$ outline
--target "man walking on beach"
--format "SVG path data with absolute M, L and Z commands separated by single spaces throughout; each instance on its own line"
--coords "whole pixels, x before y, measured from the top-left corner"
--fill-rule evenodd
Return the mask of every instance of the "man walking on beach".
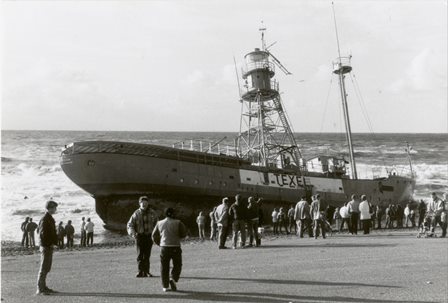
M 42 218 L 39 223 L 39 232 L 40 244 L 41 260 L 40 269 L 38 274 L 37 289 L 36 295 L 48 295 L 56 292 L 46 286 L 46 275 L 50 272 L 52 264 L 53 251 L 53 247 L 58 244 L 58 240 L 56 230 L 55 221 L 52 215 L 56 214 L 56 211 L 58 204 L 51 200 L 46 203 L 46 208 L 47 210 L 45 214 Z
M 26 217 L 24 222 L 21 224 L 21 228 L 23 235 L 22 233 L 22 238 L 21 245 L 24 246 L 28 247 L 29 245 L 28 233 L 27 233 L 26 229 L 26 225 L 27 225 L 29 221 L 29 217 Z
M 161 278 L 163 290 L 164 292 L 169 291 L 169 286 L 173 292 L 177 290 L 177 286 L 176 284 L 179 280 L 182 268 L 182 253 L 180 240 L 186 237 L 186 227 L 181 221 L 174 218 L 174 209 L 168 207 L 165 211 L 166 218 L 164 220 L 158 221 L 152 233 L 152 238 L 155 243 L 160 246 L 161 250 L 160 254 L 161 264 Z M 172 260 L 173 266 L 171 273 L 171 278 L 169 272 L 171 259 Z
M 29 222 L 26 226 L 26 230 L 28 234 L 28 238 L 30 247 L 35 247 L 35 230 L 36 230 L 38 226 L 37 225 L 33 220 L 31 217 L 29 220 Z
M 141 207 L 134 212 L 127 224 L 127 230 L 129 235 L 135 239 L 137 254 L 138 272 L 136 276 L 137 278 L 152 277 L 150 270 L 150 258 L 153 242 L 151 236 L 154 226 L 157 221 L 157 217 L 154 211 L 149 206 L 149 201 L 147 196 L 141 196 L 139 199 L 139 206 Z
M 215 217 L 218 229 L 218 248 L 221 249 L 226 249 L 225 243 L 227 238 L 229 219 L 229 212 L 228 214 L 229 206 L 229 199 L 226 197 L 222 199 L 222 204 L 219 205 L 216 209 L 215 213 Z

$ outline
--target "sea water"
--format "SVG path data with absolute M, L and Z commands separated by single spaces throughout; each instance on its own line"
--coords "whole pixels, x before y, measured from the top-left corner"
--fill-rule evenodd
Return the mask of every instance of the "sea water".
M 204 146 L 208 146 L 208 142 L 220 142 L 221 149 L 225 150 L 227 144 L 232 150 L 236 133 L 208 132 L 195 133 L 183 132 L 139 132 L 65 131 L 2 131 L 1 166 L 1 240 L 21 241 L 20 225 L 28 215 L 37 223 L 44 212 L 45 201 L 53 199 L 59 203 L 58 211 L 54 216 L 57 223 L 72 221 L 78 236 L 82 217 L 90 217 L 95 225 L 96 242 L 119 240 L 127 236 L 107 231 L 103 228 L 101 220 L 95 212 L 95 200 L 65 176 L 59 164 L 61 150 L 66 145 L 75 141 L 100 140 L 116 140 L 128 142 L 148 143 L 169 146 L 183 144 L 186 149 L 192 140 L 204 142 Z M 360 178 L 384 176 L 393 170 L 399 174 L 410 174 L 409 159 L 405 150 L 407 141 L 412 147 L 411 154 L 412 167 L 416 177 L 415 199 L 428 199 L 431 192 L 441 193 L 448 191 L 448 134 L 354 134 L 353 138 L 358 175 Z M 322 133 L 297 133 L 295 136 L 304 158 L 308 159 L 320 154 L 347 154 L 347 146 L 344 134 Z

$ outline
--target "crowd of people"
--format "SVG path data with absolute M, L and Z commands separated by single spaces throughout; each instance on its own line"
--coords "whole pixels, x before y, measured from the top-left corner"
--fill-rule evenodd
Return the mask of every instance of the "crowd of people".
M 69 248 L 73 248 L 74 244 L 75 233 L 75 229 L 73 225 L 71 220 L 68 220 L 66 225 L 64 227 L 64 222 L 60 221 L 56 228 L 57 246 L 60 249 Z M 31 217 L 26 217 L 24 222 L 21 225 L 22 234 L 22 238 L 21 245 L 27 248 L 35 248 L 35 232 L 39 233 L 39 226 L 35 223 Z M 93 246 L 94 230 L 94 224 L 89 217 L 87 219 L 87 223 L 83 216 L 80 228 L 80 241 L 79 246 L 82 247 Z
M 350 200 L 340 208 L 332 209 L 328 202 L 321 199 L 319 194 L 314 195 L 310 204 L 304 196 L 286 212 L 283 207 L 275 208 L 271 215 L 274 234 L 282 233 L 284 228 L 286 234 L 292 233 L 293 228 L 300 239 L 306 233 L 316 239 L 320 236 L 326 239 L 326 234 L 333 231 L 332 220 L 341 233 L 346 225 L 350 234 L 357 234 L 359 224 L 365 234 L 369 234 L 371 227 L 381 228 L 382 216 L 386 216 L 386 228 L 399 227 L 410 224 L 415 227 L 415 216 L 418 215 L 418 228 L 426 227 L 433 235 L 438 224 L 442 230 L 441 238 L 446 236 L 447 223 L 446 194 L 440 199 L 436 193 L 432 193 L 429 203 L 421 201 L 416 209 L 409 204 L 403 209 L 398 205 L 390 204 L 383 212 L 380 205 L 373 206 L 367 199 L 366 195 L 352 195 Z M 137 252 L 137 278 L 153 277 L 150 271 L 150 258 L 153 242 L 160 247 L 161 273 L 162 291 L 177 291 L 177 286 L 182 270 L 182 259 L 181 240 L 187 236 L 187 228 L 181 221 L 175 218 L 175 210 L 169 207 L 164 210 L 164 219 L 160 221 L 155 212 L 149 205 L 148 196 L 141 196 L 139 200 L 139 207 L 132 215 L 127 224 L 127 233 L 134 238 Z M 260 232 L 263 228 L 264 222 L 261 198 L 249 197 L 246 203 L 238 193 L 231 204 L 228 197 L 223 198 L 221 204 L 217 206 L 209 213 L 210 225 L 210 240 L 217 241 L 219 249 L 226 249 L 227 234 L 232 231 L 231 243 L 233 249 L 257 246 L 261 245 Z M 56 213 L 58 203 L 50 200 L 46 204 L 47 211 L 37 226 L 28 216 L 21 226 L 23 233 L 22 245 L 34 245 L 34 230 L 39 230 L 41 261 L 38 278 L 36 295 L 47 295 L 56 292 L 46 286 L 46 277 L 51 269 L 53 250 L 54 246 L 63 247 L 65 237 L 67 237 L 67 246 L 72 247 L 75 230 L 69 219 L 65 227 L 61 221 L 57 227 L 52 215 Z M 94 224 L 83 216 L 81 224 L 81 246 L 92 245 Z M 207 218 L 201 210 L 196 220 L 200 239 L 204 241 Z M 170 272 L 171 261 L 173 266 Z
M 340 233 L 347 232 L 353 235 L 358 235 L 358 230 L 362 230 L 363 234 L 369 234 L 372 229 L 386 229 L 415 228 L 422 229 L 425 223 L 433 233 L 438 224 L 442 230 L 441 237 L 445 237 L 447 228 L 446 209 L 446 193 L 441 199 L 433 192 L 428 203 L 422 200 L 418 204 L 408 203 L 404 208 L 399 204 L 392 204 L 390 199 L 387 203 L 379 203 L 375 205 L 368 201 L 366 195 L 352 195 L 350 200 L 340 207 L 333 207 L 321 199 L 319 194 L 312 196 L 312 201 L 308 202 L 303 196 L 297 204 L 291 204 L 287 212 L 284 207 L 274 208 L 271 214 L 272 231 L 273 235 L 286 234 L 295 234 L 302 238 L 305 232 L 311 237 L 318 238 L 321 234 L 324 239 L 327 233 L 335 231 Z M 209 213 L 210 231 L 210 240 L 218 240 L 219 248 L 226 248 L 223 239 L 227 237 L 228 233 L 232 232 L 232 248 L 237 248 L 236 237 L 240 237 L 240 247 L 246 247 L 246 233 L 256 239 L 258 233 L 254 231 L 254 226 L 262 226 L 264 222 L 260 199 L 255 202 L 251 196 L 245 204 L 237 194 L 233 205 L 227 197 L 222 200 L 222 204 L 216 207 Z M 207 218 L 201 210 L 196 220 L 198 227 L 200 240 L 205 240 L 205 229 Z M 256 205 L 258 215 L 254 214 L 254 205 Z M 250 240 L 248 246 L 253 246 L 253 240 Z

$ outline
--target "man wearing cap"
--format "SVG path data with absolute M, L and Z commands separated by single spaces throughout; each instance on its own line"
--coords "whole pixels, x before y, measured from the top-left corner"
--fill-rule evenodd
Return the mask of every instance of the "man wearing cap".
M 154 226 L 157 221 L 157 217 L 154 211 L 149 206 L 149 201 L 147 196 L 141 196 L 139 199 L 140 208 L 135 211 L 127 224 L 127 230 L 129 235 L 134 238 L 136 242 L 138 270 L 136 277 L 141 278 L 148 277 L 152 277 L 150 270 L 150 256 L 153 243 L 151 236 Z
M 41 260 L 40 269 L 38 274 L 37 289 L 36 295 L 48 295 L 56 292 L 46 286 L 46 275 L 50 272 L 52 264 L 53 251 L 53 247 L 58 244 L 58 240 L 56 230 L 55 221 L 52 215 L 56 213 L 56 211 L 58 204 L 51 200 L 46 203 L 46 208 L 47 210 L 45 214 L 42 218 L 39 223 L 39 232 L 40 244 Z
M 177 283 L 180 277 L 182 266 L 182 253 L 180 240 L 186 237 L 186 227 L 181 221 L 174 218 L 174 208 L 168 208 L 164 210 L 166 218 L 157 222 L 157 223 L 152 234 L 152 238 L 155 243 L 160 246 L 161 272 L 162 287 L 164 292 L 169 291 L 169 286 L 173 292 L 177 290 Z M 169 272 L 171 259 L 172 260 L 173 266 L 171 273 Z

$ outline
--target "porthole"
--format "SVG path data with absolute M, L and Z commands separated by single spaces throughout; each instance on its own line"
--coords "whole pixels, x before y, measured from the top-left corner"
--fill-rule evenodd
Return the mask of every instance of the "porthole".
M 199 182 L 198 178 L 197 180 L 196 178 L 194 181 L 194 184 L 198 184 Z
M 183 183 L 184 182 L 184 178 L 180 178 L 180 183 Z
M 95 166 L 95 161 L 93 160 L 88 160 L 87 163 L 88 166 L 93 166 L 91 167 Z

